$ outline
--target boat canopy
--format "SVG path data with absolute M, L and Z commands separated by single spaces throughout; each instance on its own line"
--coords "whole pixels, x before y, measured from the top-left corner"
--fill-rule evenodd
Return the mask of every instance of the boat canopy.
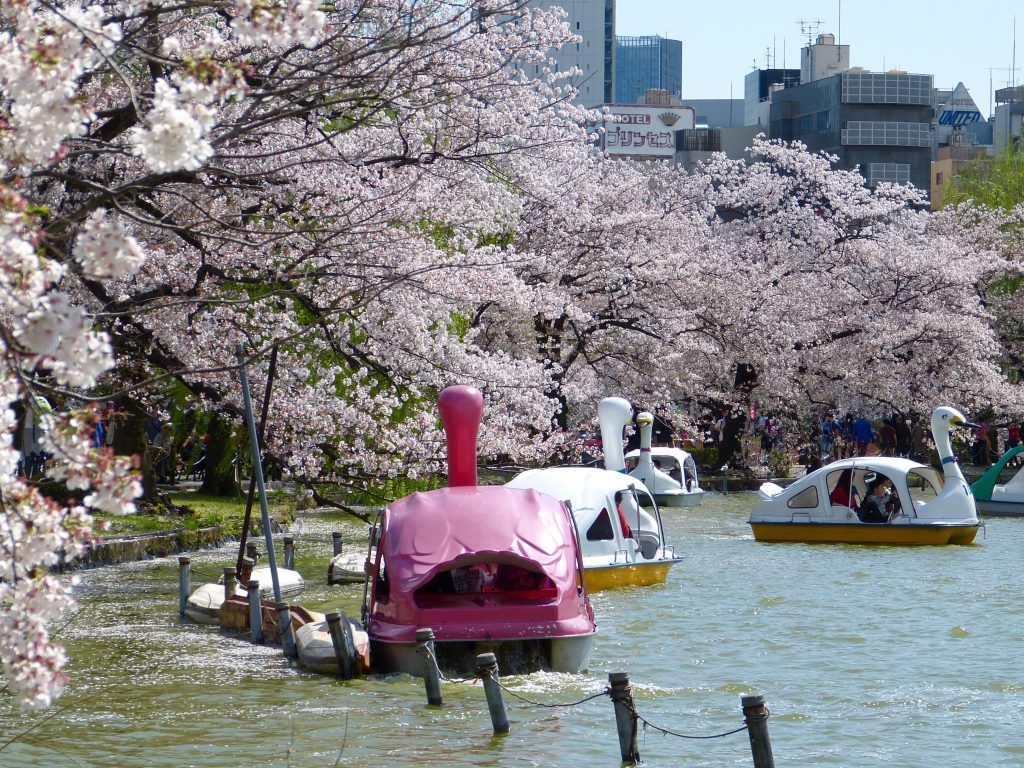
M 548 577 L 560 591 L 575 590 L 576 539 L 571 520 L 559 500 L 534 491 L 507 488 L 502 486 L 464 486 L 416 493 L 392 503 L 384 516 L 379 546 L 393 583 L 400 584 L 409 592 L 414 591 L 439 571 L 450 569 L 453 563 L 485 562 L 519 564 L 526 560 Z

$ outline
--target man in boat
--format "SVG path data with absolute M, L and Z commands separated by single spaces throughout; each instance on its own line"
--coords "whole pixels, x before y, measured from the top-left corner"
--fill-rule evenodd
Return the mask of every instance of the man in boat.
M 873 473 L 864 477 L 867 489 L 867 494 L 858 511 L 858 517 L 862 522 L 876 524 L 889 522 L 890 513 L 893 505 L 889 490 L 891 485 L 890 479 L 879 473 Z

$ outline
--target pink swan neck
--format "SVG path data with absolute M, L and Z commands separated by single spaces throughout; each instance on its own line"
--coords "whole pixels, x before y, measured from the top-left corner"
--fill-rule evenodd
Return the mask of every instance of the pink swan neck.
M 477 437 L 484 406 L 483 396 L 481 392 L 473 387 L 459 385 L 446 388 L 438 397 L 438 407 L 447 438 L 449 487 L 477 486 Z

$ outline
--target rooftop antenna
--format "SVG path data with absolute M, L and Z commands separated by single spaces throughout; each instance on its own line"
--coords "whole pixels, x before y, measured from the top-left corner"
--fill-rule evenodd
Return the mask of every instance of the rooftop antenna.
M 801 34 L 806 37 L 808 46 L 812 46 L 823 23 L 820 19 L 806 21 L 801 19 L 797 22 L 800 26 Z

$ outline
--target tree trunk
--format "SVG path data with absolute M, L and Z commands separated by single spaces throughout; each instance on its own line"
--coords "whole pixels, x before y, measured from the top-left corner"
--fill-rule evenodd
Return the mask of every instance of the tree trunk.
M 151 502 L 157 499 L 158 494 L 151 447 L 145 432 L 146 410 L 136 401 L 127 397 L 121 397 L 115 403 L 115 411 L 112 448 L 117 455 L 129 456 L 136 455 L 140 456 L 140 468 L 143 491 L 141 500 Z
M 203 482 L 200 488 L 201 493 L 218 496 L 232 496 L 241 494 L 240 487 L 236 481 L 232 461 L 235 451 L 235 445 L 230 424 L 215 412 L 212 416 L 207 431 L 209 438 L 204 466 L 205 470 Z

